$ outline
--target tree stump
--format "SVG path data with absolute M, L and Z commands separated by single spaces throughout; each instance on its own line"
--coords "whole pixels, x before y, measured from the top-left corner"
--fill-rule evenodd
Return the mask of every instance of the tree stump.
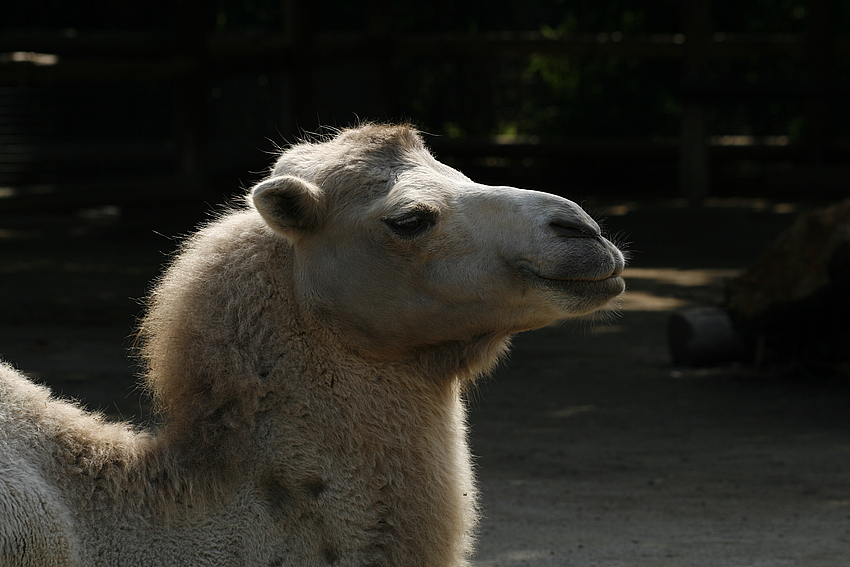
M 766 361 L 794 361 L 813 367 L 850 362 L 850 209 L 850 200 L 829 207 L 801 214 L 790 228 L 781 234 L 755 264 L 730 283 L 726 307 L 738 332 L 745 338 L 754 357 Z

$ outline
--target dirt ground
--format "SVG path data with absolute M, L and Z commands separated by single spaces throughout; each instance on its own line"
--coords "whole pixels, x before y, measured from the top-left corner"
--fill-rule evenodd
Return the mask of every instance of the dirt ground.
M 714 304 L 722 300 L 723 282 L 755 259 L 766 244 L 792 221 L 799 206 L 740 200 L 695 209 L 673 203 L 586 203 L 633 252 L 626 276 L 629 289 L 617 317 L 555 326 L 518 336 L 510 361 L 477 388 L 470 401 L 472 440 L 484 504 L 476 566 L 654 566 L 747 567 L 770 566 L 844 567 L 850 563 L 850 393 L 846 378 L 758 372 L 745 366 L 699 369 L 672 368 L 666 342 L 666 323 L 673 310 L 689 305 Z M 75 214 L 0 215 L 0 356 L 65 395 L 76 397 L 114 417 L 146 422 L 150 408 L 136 389 L 127 349 L 141 298 L 175 244 L 171 236 L 187 232 L 204 214 L 193 206 L 166 216 L 157 211 L 90 210 Z

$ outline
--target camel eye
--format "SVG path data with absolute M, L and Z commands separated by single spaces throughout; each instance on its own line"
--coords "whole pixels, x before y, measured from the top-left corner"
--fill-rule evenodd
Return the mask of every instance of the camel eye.
M 389 217 L 382 219 L 397 236 L 407 239 L 416 237 L 423 233 L 433 226 L 436 222 L 435 215 L 428 211 L 415 211 L 395 218 Z

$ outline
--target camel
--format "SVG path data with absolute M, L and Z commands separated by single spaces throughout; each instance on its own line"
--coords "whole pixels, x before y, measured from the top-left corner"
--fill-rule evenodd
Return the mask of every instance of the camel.
M 0 365 L 0 566 L 469 566 L 478 513 L 463 397 L 475 379 L 488 373 L 507 351 L 511 335 L 602 309 L 624 291 L 622 252 L 601 235 L 599 225 L 574 202 L 547 193 L 478 184 L 432 157 L 419 132 L 407 125 L 364 124 L 321 139 L 299 142 L 282 152 L 268 176 L 250 190 L 245 200 L 188 238 L 152 291 L 139 332 L 139 352 L 145 368 L 143 378 L 162 420 L 154 429 L 112 422 L 56 397 L 7 364 Z

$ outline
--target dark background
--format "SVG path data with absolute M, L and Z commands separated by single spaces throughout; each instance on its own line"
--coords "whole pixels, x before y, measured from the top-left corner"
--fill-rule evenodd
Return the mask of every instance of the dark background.
M 260 178 L 277 148 L 325 125 L 346 126 L 361 120 L 409 120 L 430 134 L 428 141 L 440 158 L 483 182 L 533 187 L 580 199 L 588 197 L 666 198 L 751 197 L 834 200 L 847 194 L 850 164 L 850 2 L 834 0 L 688 1 L 401 1 L 282 0 L 82 1 L 7 0 L 0 10 L 0 210 L 60 209 L 204 199 L 216 202 Z
M 850 396 L 847 364 L 822 377 L 793 364 L 776 370 L 747 362 L 711 368 L 673 367 L 666 339 L 666 322 L 677 309 L 722 303 L 727 279 L 747 268 L 801 211 L 850 197 L 850 1 L 595 1 L 244 1 L 0 1 L 0 357 L 55 392 L 135 424 L 157 423 L 129 355 L 143 298 L 183 235 L 262 176 L 278 147 L 327 125 L 339 127 L 365 120 L 409 120 L 428 133 L 427 142 L 441 159 L 481 182 L 542 189 L 582 202 L 631 253 L 622 312 L 604 322 L 551 327 L 518 336 L 510 360 L 471 395 L 470 425 L 485 513 L 476 566 L 631 565 L 635 566 L 846 565 L 850 539 Z M 833 325 L 846 327 L 846 318 L 831 312 Z

